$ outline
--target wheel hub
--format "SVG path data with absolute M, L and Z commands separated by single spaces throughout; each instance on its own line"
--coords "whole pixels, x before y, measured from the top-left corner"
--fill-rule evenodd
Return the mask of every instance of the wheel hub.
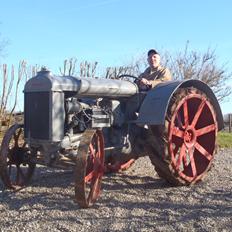
M 22 164 L 23 162 L 24 164 L 25 158 L 25 151 L 24 149 L 19 147 L 20 148 L 13 148 L 12 151 L 11 157 L 10 159 L 11 163 L 18 165 Z
M 184 142 L 185 144 L 188 148 L 193 146 L 195 144 L 196 140 L 195 130 L 193 128 L 189 127 L 187 128 L 186 129 L 184 133 Z

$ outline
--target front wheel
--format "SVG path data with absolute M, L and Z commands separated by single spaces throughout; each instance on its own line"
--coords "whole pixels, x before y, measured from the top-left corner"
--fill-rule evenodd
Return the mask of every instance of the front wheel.
M 33 174 L 35 167 L 35 163 L 32 163 L 30 159 L 30 153 L 27 145 L 24 139 L 23 125 L 15 124 L 8 129 L 5 134 L 2 141 L 0 152 L 0 172 L 1 178 L 6 188 L 15 189 L 27 185 L 31 178 Z
M 100 194 L 101 184 L 102 177 L 104 173 L 104 158 L 105 160 L 104 151 L 104 140 L 103 135 L 101 130 L 86 130 L 81 140 L 79 147 L 78 154 L 76 162 L 75 175 L 75 199 L 80 206 L 81 207 L 85 208 L 89 207 L 96 201 Z

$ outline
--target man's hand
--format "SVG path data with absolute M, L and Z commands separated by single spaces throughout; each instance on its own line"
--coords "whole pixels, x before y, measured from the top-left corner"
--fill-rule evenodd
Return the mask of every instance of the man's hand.
M 145 78 L 141 78 L 138 84 L 140 91 L 146 91 L 150 89 L 151 89 L 152 85 L 151 81 L 150 81 Z
M 148 80 L 144 78 L 143 77 L 140 81 L 140 83 L 141 83 L 147 86 L 151 86 L 151 81 Z

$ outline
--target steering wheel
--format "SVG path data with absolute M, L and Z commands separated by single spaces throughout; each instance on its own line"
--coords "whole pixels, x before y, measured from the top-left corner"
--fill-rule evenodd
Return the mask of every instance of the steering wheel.
M 118 77 L 118 78 L 125 77 L 129 77 L 134 79 L 136 81 L 134 81 L 138 86 L 140 91 L 146 91 L 150 89 L 151 87 L 149 85 L 145 85 L 146 87 L 146 89 L 145 90 L 141 88 L 139 84 L 138 85 L 137 80 L 139 82 L 141 79 L 139 77 L 132 75 L 127 74 L 123 74 L 119 76 Z
M 140 80 L 140 78 L 136 76 L 127 74 L 121 74 L 123 75 L 119 75 L 118 78 L 127 77 L 128 77 L 132 78 L 136 80 Z

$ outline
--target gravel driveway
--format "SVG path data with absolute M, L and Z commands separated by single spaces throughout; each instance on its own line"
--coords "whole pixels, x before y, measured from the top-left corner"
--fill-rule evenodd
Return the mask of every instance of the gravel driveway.
M 59 170 L 55 170 L 42 167 L 37 168 L 30 187 L 25 188 L 16 193 L 4 190 L 0 182 L 0 231 L 102 231 L 182 231 L 232 231 L 232 149 L 219 150 L 214 162 L 214 166 L 204 182 L 192 187 L 172 187 L 163 180 L 158 177 L 153 168 L 148 157 L 140 158 L 127 172 L 104 176 L 101 197 L 93 207 L 89 209 L 81 209 L 73 202 L 74 190 L 72 179 L 72 173 Z

